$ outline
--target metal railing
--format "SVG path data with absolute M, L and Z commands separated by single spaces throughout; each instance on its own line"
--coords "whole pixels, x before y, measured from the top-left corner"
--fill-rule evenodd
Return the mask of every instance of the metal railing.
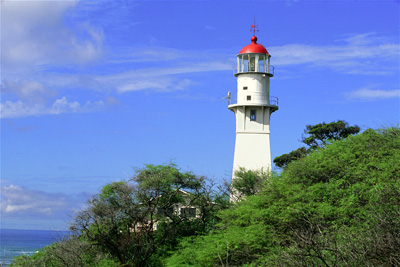
M 279 101 L 278 97 L 272 96 L 270 96 L 269 101 L 269 105 L 274 106 L 278 106 L 278 99 Z M 232 98 L 228 99 L 228 105 L 229 105 L 237 104 L 237 98 L 236 96 L 234 97 L 230 97 Z M 256 104 L 258 103 L 253 103 Z
M 279 97 L 271 96 L 270 95 L 269 104 L 274 106 L 278 106 L 278 98 Z
M 233 69 L 233 73 L 234 75 L 240 73 L 263 73 L 274 76 L 274 66 L 269 66 L 269 69 L 264 69 L 264 68 L 260 66 L 259 69 L 259 71 L 251 70 L 248 69 L 247 65 L 245 65 L 244 70 L 240 72 L 238 71 L 237 67 L 234 67 Z

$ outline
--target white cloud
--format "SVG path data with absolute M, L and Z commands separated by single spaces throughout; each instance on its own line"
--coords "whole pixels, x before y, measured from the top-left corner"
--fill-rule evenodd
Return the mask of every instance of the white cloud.
M 124 49 L 120 49 L 119 54 L 119 59 L 114 59 L 108 62 L 110 63 L 115 63 L 138 62 L 155 62 L 168 61 L 175 60 L 183 58 L 187 58 L 191 56 L 187 51 L 182 51 L 177 49 L 162 47 L 152 47 L 151 49 L 147 48 L 137 48 L 133 51 L 129 51 L 133 48 L 128 48 L 128 51 L 121 51 Z
M 47 99 L 56 95 L 56 92 L 45 87 L 41 82 L 30 80 L 16 81 L 9 79 L 4 79 L 1 85 L 1 92 L 4 94 L 9 94 L 14 95 L 21 99 L 30 103 L 36 103 L 45 104 Z
M 346 94 L 347 99 L 369 100 L 379 100 L 383 99 L 400 98 L 400 91 L 399 89 L 395 90 L 385 90 L 366 88 L 361 88 L 359 89 Z
M 170 88 L 171 84 L 171 79 L 162 78 L 155 80 L 131 80 L 127 82 L 116 88 L 119 93 L 123 93 L 131 91 L 137 91 L 149 89 L 152 89 L 156 91 L 171 91 L 167 89 Z
M 1 198 L 0 209 L 3 218 L 9 218 L 22 217 L 26 219 L 39 217 L 43 219 L 52 218 L 66 217 L 67 213 L 70 213 L 70 216 L 73 215 L 73 211 L 79 208 L 82 204 L 81 200 L 74 199 L 73 197 L 58 193 L 48 193 L 41 191 L 28 189 L 15 185 L 1 186 Z
M 355 35 L 345 39 L 337 40 L 337 44 L 322 46 L 299 44 L 291 44 L 275 47 L 271 47 L 268 49 L 271 53 L 273 57 L 273 64 L 279 66 L 302 65 L 300 64 L 322 67 L 327 67 L 339 72 L 343 72 L 351 74 L 392 74 L 398 71 L 398 59 L 400 55 L 400 48 L 397 43 L 388 41 L 384 38 L 380 38 L 373 33 Z
M 217 30 L 217 27 L 209 25 L 205 25 L 205 29 L 210 30 Z
M 118 43 L 119 47 L 110 47 L 103 51 L 104 34 L 102 30 L 86 20 L 85 12 L 78 14 L 84 8 L 76 1 L 2 1 L 2 48 L 2 89 L 1 118 L 9 118 L 55 114 L 86 112 L 105 106 L 102 101 L 94 102 L 82 100 L 78 94 L 71 96 L 78 101 L 68 101 L 64 92 L 71 89 L 68 95 L 73 94 L 83 88 L 103 92 L 120 94 L 135 91 L 151 90 L 157 92 L 169 92 L 185 90 L 198 82 L 190 75 L 196 73 L 225 70 L 231 70 L 236 63 L 234 55 L 227 55 L 225 51 L 195 51 L 164 47 L 126 44 Z M 351 36 L 326 45 L 291 44 L 273 47 L 267 47 L 273 56 L 272 63 L 282 69 L 293 66 L 308 70 L 315 67 L 329 68 L 333 71 L 354 74 L 392 74 L 398 72 L 398 58 L 400 54 L 398 44 L 380 37 L 373 33 L 366 33 Z M 108 98 L 104 94 L 105 104 L 117 103 L 116 98 Z M 213 28 L 206 24 L 207 29 Z
M 124 53 L 125 59 L 120 61 L 116 60 L 114 64 L 131 62 L 132 63 L 139 62 L 143 63 L 156 61 L 163 62 L 158 68 L 147 68 L 135 64 L 127 66 L 127 68 L 140 68 L 132 70 L 125 70 L 118 73 L 93 77 L 97 84 L 101 84 L 108 88 L 113 88 L 120 93 L 143 90 L 151 90 L 161 92 L 181 90 L 192 84 L 185 76 L 186 74 L 211 71 L 230 70 L 235 64 L 228 55 L 211 51 L 207 53 L 196 51 L 182 51 L 158 47 L 140 49 L 132 53 Z M 270 48 L 273 57 L 272 61 L 274 65 L 281 66 L 281 68 L 300 65 L 329 68 L 337 72 L 342 72 L 350 74 L 393 74 L 398 68 L 396 63 L 400 54 L 398 45 L 378 36 L 372 33 L 354 35 L 344 39 L 338 40 L 332 45 L 323 46 L 299 44 L 292 44 Z M 208 54 L 208 59 L 212 57 L 216 61 L 209 61 L 200 55 Z M 185 86 L 178 86 L 185 80 Z
M 34 66 L 49 64 L 53 64 L 84 63 L 98 58 L 102 52 L 102 31 L 95 28 L 87 23 L 80 24 L 78 29 L 71 29 L 66 26 L 63 20 L 63 15 L 77 4 L 77 1 L 2 1 L 1 44 L 2 63 L 3 67 L 18 69 L 28 69 Z
M 179 66 L 175 66 L 177 65 L 165 67 L 144 69 L 132 70 L 114 74 L 99 76 L 94 78 L 97 82 L 97 84 L 101 84 L 109 88 L 115 88 L 118 93 L 123 93 L 131 91 L 148 90 L 152 90 L 160 92 L 168 92 L 180 90 L 184 90 L 189 86 L 196 82 L 194 82 L 186 78 L 180 78 L 179 75 L 183 74 L 203 72 L 224 70 L 228 70 L 232 69 L 231 64 L 219 62 L 192 62 Z
M 184 90 L 193 83 L 188 79 L 179 80 L 175 78 L 167 77 L 160 77 L 157 79 L 153 79 L 145 80 L 147 79 L 139 80 L 132 80 L 128 82 L 124 82 L 121 86 L 117 88 L 118 93 L 123 93 L 131 91 L 147 90 L 151 89 L 155 91 L 162 92 L 168 92 L 182 90 Z
M 86 7 L 75 1 L 3 1 L 2 6 L 2 13 L 7 15 L 2 16 L 2 63 L 4 80 L 2 82 L 2 103 L 0 104 L 1 118 L 8 118 L 82 112 L 93 110 L 103 106 L 103 102 L 84 102 L 77 96 L 77 101 L 69 101 L 64 97 L 60 97 L 62 91 L 72 88 L 83 88 L 106 92 L 114 91 L 118 93 L 141 90 L 150 90 L 167 92 L 185 89 L 193 83 L 190 79 L 173 75 L 195 72 L 231 68 L 225 64 L 218 63 L 204 64 L 199 52 L 183 51 L 174 48 L 152 47 L 123 47 L 108 50 L 108 61 L 94 61 L 103 55 L 103 31 L 80 17 L 76 20 L 76 11 Z M 109 69 L 111 74 L 98 74 L 97 70 L 87 74 L 78 71 L 81 65 L 90 61 L 95 62 L 80 70 L 84 72 L 91 68 L 99 70 L 97 63 L 101 64 L 101 71 Z M 163 62 L 169 65 L 146 70 L 145 63 Z M 116 74 L 112 74 L 115 69 L 123 70 Z M 113 99 L 112 103 L 118 102 Z M 108 105 L 110 101 L 105 100 Z
M 101 101 L 92 103 L 90 100 L 83 104 L 81 100 L 69 102 L 64 96 L 54 100 L 60 90 L 72 85 L 76 86 L 80 76 L 74 75 L 67 75 L 54 70 L 54 67 L 76 66 L 92 62 L 100 58 L 103 52 L 103 31 L 84 21 L 70 23 L 66 24 L 65 15 L 76 7 L 79 1 L 2 1 L 1 35 L 2 75 L 3 79 L 1 83 L 2 101 L 0 105 L 1 118 L 33 116 L 48 114 L 59 114 L 71 112 L 86 112 L 104 105 Z
M 88 112 L 100 108 L 104 105 L 103 101 L 98 101 L 94 102 L 88 101 L 82 105 L 78 101 L 69 102 L 65 96 L 55 100 L 51 106 L 46 106 L 42 104 L 37 103 L 29 104 L 24 102 L 20 100 L 14 102 L 10 101 L 5 102 L 0 104 L 0 114 L 1 118 L 11 118 L 31 116 L 46 115 L 53 115 L 58 114 L 69 113 Z

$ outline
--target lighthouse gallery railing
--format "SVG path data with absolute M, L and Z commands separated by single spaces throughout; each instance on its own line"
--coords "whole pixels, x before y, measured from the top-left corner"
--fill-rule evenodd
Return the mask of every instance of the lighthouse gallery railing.
M 278 106 L 278 98 L 273 96 L 270 96 L 269 101 L 269 105 L 274 106 Z M 228 100 L 228 105 L 238 104 L 237 103 L 237 97 L 233 97 L 229 99 Z
M 264 69 L 264 66 L 259 66 L 259 67 L 258 71 L 249 69 L 248 65 L 246 64 L 245 63 L 243 71 L 238 71 L 238 70 L 235 66 L 233 69 L 233 73 L 234 75 L 240 73 L 250 73 L 254 72 L 259 73 L 263 73 L 268 74 L 273 76 L 274 74 L 274 66 L 266 66 Z

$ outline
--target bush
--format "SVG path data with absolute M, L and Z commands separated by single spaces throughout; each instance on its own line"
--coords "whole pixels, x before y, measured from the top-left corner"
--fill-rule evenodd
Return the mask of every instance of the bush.
M 308 155 L 292 163 L 278 176 L 271 177 L 263 187 L 261 192 L 240 202 L 235 207 L 218 213 L 221 220 L 217 230 L 210 234 L 196 238 L 187 239 L 181 243 L 180 249 L 167 260 L 167 266 L 328 266 L 398 266 L 400 257 L 400 164 L 400 128 L 389 128 L 376 131 L 368 130 L 361 134 L 336 141 L 322 149 L 318 149 Z

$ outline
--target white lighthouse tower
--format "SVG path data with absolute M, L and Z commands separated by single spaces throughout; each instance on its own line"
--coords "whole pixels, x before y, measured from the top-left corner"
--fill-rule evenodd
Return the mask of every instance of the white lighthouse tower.
M 248 170 L 262 170 L 265 172 L 271 172 L 270 131 L 270 117 L 272 113 L 278 109 L 278 99 L 270 96 L 270 78 L 273 77 L 274 69 L 270 64 L 270 55 L 267 50 L 263 45 L 257 43 L 257 37 L 253 36 L 250 44 L 242 48 L 237 56 L 237 69 L 235 75 L 237 78 L 237 99 L 233 98 L 227 107 L 235 113 L 236 121 L 236 136 L 232 180 L 235 179 L 235 173 L 241 166 Z M 231 195 L 231 200 L 234 201 L 235 197 Z

